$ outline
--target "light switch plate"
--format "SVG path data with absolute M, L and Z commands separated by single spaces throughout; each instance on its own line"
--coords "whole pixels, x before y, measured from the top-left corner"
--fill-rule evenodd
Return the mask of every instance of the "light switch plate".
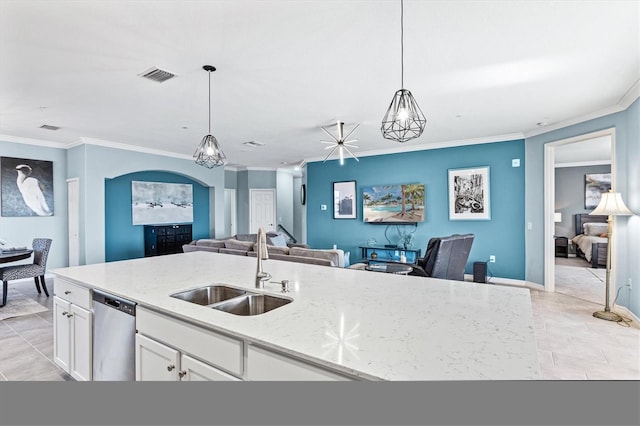
M 516 158 L 517 159 L 512 159 L 512 167 L 520 167 L 520 159 Z
M 327 205 L 323 204 L 321 206 L 321 210 L 327 210 Z

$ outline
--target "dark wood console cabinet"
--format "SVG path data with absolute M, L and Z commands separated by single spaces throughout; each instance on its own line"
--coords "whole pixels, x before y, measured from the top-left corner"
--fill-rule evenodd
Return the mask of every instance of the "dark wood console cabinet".
M 182 246 L 192 241 L 192 224 L 184 224 L 180 225 L 144 225 L 145 257 L 178 253 L 183 253 Z

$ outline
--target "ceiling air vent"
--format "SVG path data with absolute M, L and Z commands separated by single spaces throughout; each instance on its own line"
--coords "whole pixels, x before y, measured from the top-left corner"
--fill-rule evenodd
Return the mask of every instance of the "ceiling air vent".
M 137 75 L 157 82 L 163 82 L 175 77 L 176 77 L 176 74 L 160 69 L 156 67 L 153 67 Z
M 265 145 L 265 143 L 257 141 L 247 141 L 249 142 L 245 142 L 242 144 L 254 147 L 260 147 Z
M 45 125 L 40 126 L 40 128 L 48 130 L 51 130 L 55 131 L 60 129 L 61 128 L 57 126 L 44 124 Z

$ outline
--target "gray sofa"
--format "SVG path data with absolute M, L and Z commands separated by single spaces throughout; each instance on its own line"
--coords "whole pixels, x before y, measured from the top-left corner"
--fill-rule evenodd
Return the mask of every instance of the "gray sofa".
M 344 250 L 336 249 L 323 250 L 317 249 L 312 249 L 303 244 L 291 244 L 283 246 L 281 240 L 267 234 L 267 247 L 269 259 L 280 260 L 334 267 L 345 267 Z M 183 245 L 183 252 L 204 251 L 244 256 L 256 257 L 254 246 L 257 239 L 255 234 L 239 234 L 232 237 L 224 239 L 203 239 L 195 240 L 188 244 Z

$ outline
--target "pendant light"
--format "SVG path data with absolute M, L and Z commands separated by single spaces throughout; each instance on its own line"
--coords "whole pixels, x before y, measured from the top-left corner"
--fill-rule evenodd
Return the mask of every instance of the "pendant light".
M 216 138 L 211 133 L 211 73 L 217 69 L 210 65 L 206 65 L 202 68 L 209 73 L 209 130 L 207 135 L 202 140 L 198 146 L 193 156 L 194 160 L 196 164 L 211 168 L 226 165 L 227 159 L 220 147 Z
M 344 122 L 340 121 L 337 121 L 338 137 L 333 136 L 324 126 L 320 128 L 331 137 L 334 141 L 320 141 L 321 143 L 330 144 L 325 149 L 333 148 L 325 158 L 323 163 L 337 150 L 339 155 L 340 165 L 344 165 L 344 157 L 345 151 L 357 161 L 360 161 L 349 148 L 359 148 L 351 143 L 357 142 L 357 139 L 347 140 L 359 126 L 358 124 L 344 137 Z
M 403 55 L 404 45 L 403 22 L 404 18 L 403 7 L 403 0 L 401 0 L 401 89 L 396 92 L 382 121 L 381 131 L 384 138 L 402 143 L 418 137 L 422 134 L 426 123 L 426 119 L 410 91 L 404 88 L 404 59 Z

